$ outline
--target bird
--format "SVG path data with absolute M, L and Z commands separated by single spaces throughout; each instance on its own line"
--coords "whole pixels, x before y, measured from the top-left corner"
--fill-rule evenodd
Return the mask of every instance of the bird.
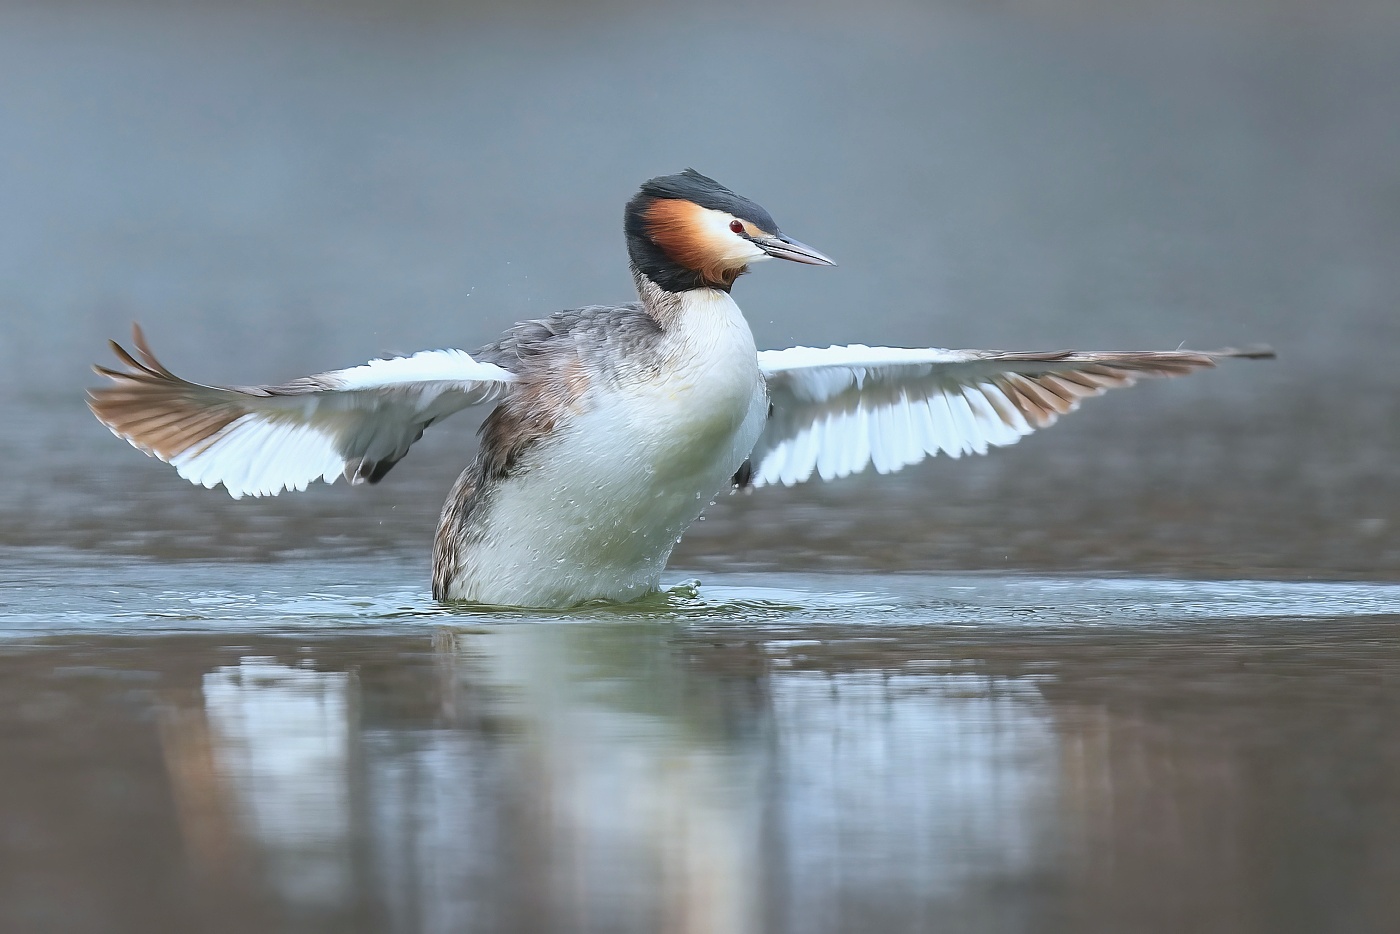
M 731 289 L 752 264 L 773 258 L 814 266 L 835 266 L 825 254 L 784 234 L 766 209 L 693 169 L 645 181 L 624 208 L 624 236 L 638 300 L 626 304 L 585 306 L 516 324 L 498 340 L 473 351 L 429 350 L 268 385 L 221 387 L 187 381 L 161 365 L 135 324 L 132 351 L 109 342 L 122 367 L 94 366 L 110 382 L 88 391 L 89 408 L 116 435 L 207 489 L 222 485 L 235 498 L 304 490 L 314 481 L 378 484 L 430 426 L 470 406 L 493 404 L 480 427 L 478 454 L 458 477 L 442 509 L 432 548 L 432 594 L 437 601 L 557 609 L 593 602 L 626 602 L 656 592 L 668 558 L 686 530 L 723 491 L 836 479 L 866 470 L 893 472 L 940 452 L 953 458 L 1011 444 L 1076 409 L 1082 400 L 1147 377 L 1174 377 L 1213 366 L 1224 357 L 1272 357 L 1268 348 L 1131 352 L 1010 352 L 851 345 L 759 350 Z

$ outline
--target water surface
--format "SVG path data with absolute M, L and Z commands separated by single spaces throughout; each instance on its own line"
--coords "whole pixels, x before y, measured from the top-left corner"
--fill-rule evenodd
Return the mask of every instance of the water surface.
M 1400 586 L 1369 583 L 1216 582 L 995 575 L 718 575 L 693 590 L 628 609 L 598 608 L 551 614 L 447 610 L 428 601 L 406 561 L 94 564 L 81 556 L 32 555 L 7 562 L 0 655 L 4 735 L 0 923 L 15 930 L 608 930 L 798 931 L 891 930 L 1331 930 L 1343 905 L 1355 930 L 1382 930 L 1396 915 L 1400 766 L 1395 736 Z

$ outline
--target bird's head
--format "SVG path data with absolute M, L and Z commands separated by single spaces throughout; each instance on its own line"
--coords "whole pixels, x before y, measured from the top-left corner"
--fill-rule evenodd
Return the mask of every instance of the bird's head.
M 675 292 L 699 288 L 729 289 L 750 263 L 775 257 L 813 265 L 835 265 L 834 261 L 814 249 L 783 235 L 769 213 L 762 207 L 690 168 L 678 174 L 654 178 L 644 183 L 625 209 L 625 229 L 630 257 L 635 268 L 665 290 Z

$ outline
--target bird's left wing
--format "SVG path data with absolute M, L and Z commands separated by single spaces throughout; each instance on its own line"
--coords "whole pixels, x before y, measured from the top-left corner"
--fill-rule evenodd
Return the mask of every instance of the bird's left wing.
M 1271 357 L 1272 351 L 1076 352 L 1020 353 L 968 350 L 886 348 L 853 345 L 824 348 L 799 347 L 758 353 L 760 367 L 769 385 L 771 416 L 750 458 L 751 482 L 756 486 L 805 482 L 815 473 L 823 479 L 841 478 L 873 464 L 881 474 L 894 471 L 941 451 L 955 458 L 965 453 L 985 453 L 989 445 L 1007 445 L 1073 411 L 1082 399 L 1149 377 L 1179 376 L 1210 366 L 1222 357 Z
M 134 328 L 134 354 L 112 341 L 111 347 L 126 369 L 93 368 L 113 383 L 88 391 L 90 409 L 112 432 L 144 452 L 173 465 L 184 479 L 211 488 L 222 483 L 233 497 L 275 495 L 285 489 L 303 490 L 316 479 L 332 482 L 343 475 L 353 483 L 377 482 L 432 423 L 471 405 L 499 398 L 509 391 L 516 377 L 505 368 L 476 360 L 461 350 L 427 351 L 298 379 L 278 386 L 220 387 L 192 383 L 167 370 L 149 349 L 139 328 Z

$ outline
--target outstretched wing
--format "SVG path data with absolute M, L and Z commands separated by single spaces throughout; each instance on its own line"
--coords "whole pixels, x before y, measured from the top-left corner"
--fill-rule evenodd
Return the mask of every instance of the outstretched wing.
M 126 369 L 93 368 L 114 383 L 89 391 L 88 407 L 112 432 L 144 452 L 173 465 L 184 479 L 211 488 L 222 483 L 233 497 L 275 495 L 286 489 L 302 490 L 319 478 L 332 483 L 342 474 L 353 483 L 377 482 L 408 450 L 430 424 L 464 408 L 501 397 L 515 380 L 511 372 L 457 350 L 428 351 L 307 377 L 277 386 L 219 388 L 190 382 L 171 373 L 152 354 L 139 327 L 133 327 L 134 355 L 115 342 L 110 345 Z
M 1004 353 L 993 351 L 885 348 L 850 345 L 823 349 L 802 347 L 758 353 L 760 366 L 768 382 L 772 407 L 768 422 L 751 456 L 751 482 L 756 486 L 805 482 L 816 472 L 823 480 L 844 477 L 873 464 L 880 473 L 892 472 L 941 451 L 955 458 L 965 453 L 985 453 L 989 445 L 1008 445 L 1076 408 L 1081 400 L 1147 377 L 1179 376 L 1210 366 L 1222 357 L 1272 357 L 1268 349 L 1234 351 Z

